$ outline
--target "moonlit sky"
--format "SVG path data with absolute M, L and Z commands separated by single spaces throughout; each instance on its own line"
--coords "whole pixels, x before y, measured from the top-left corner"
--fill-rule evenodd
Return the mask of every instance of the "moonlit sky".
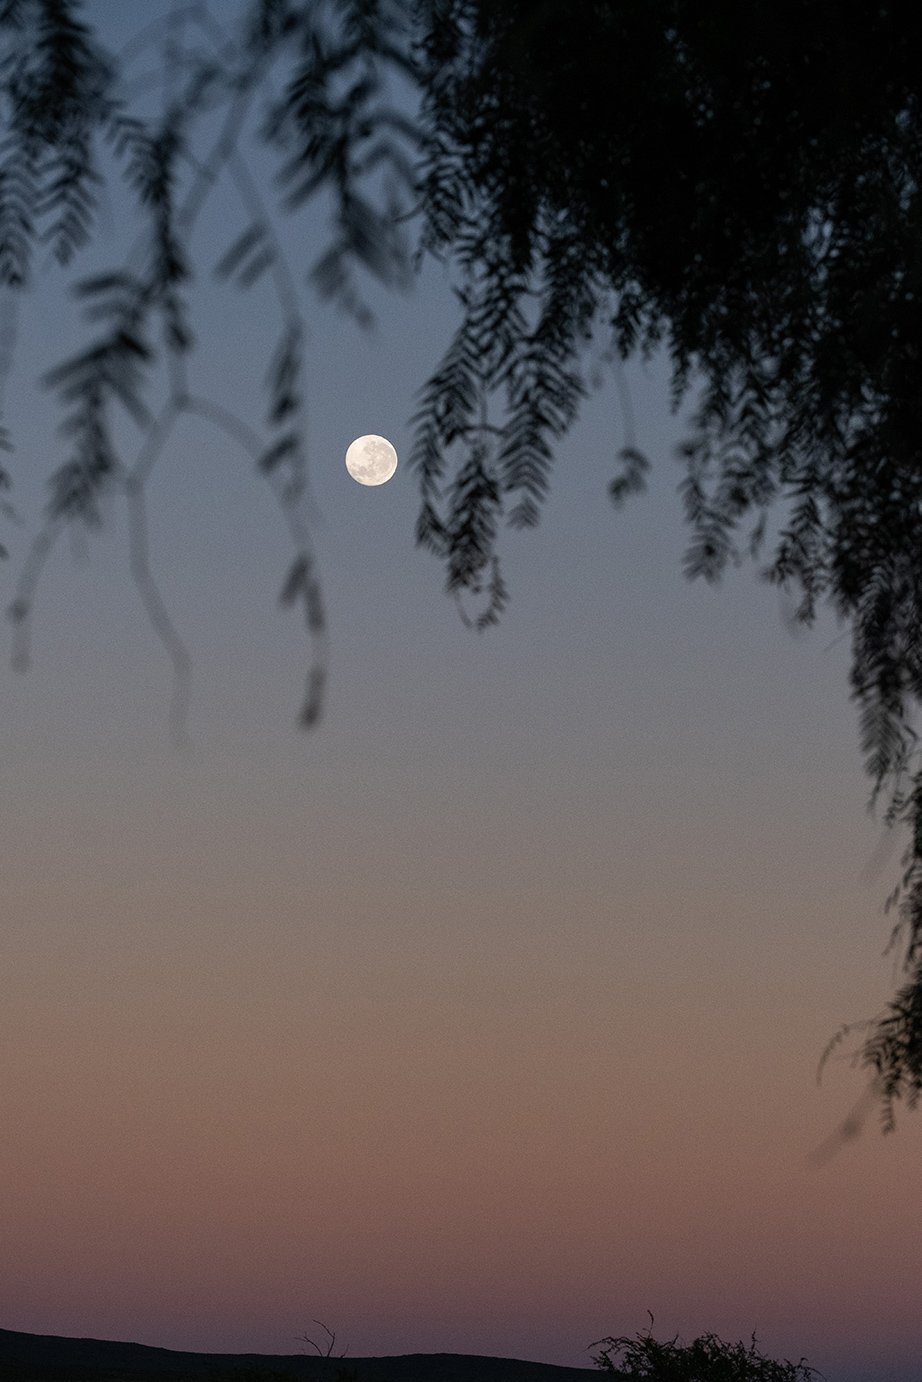
M 899 846 L 875 874 L 880 828 L 869 816 L 847 683 L 849 644 L 828 614 L 811 634 L 791 635 L 779 596 L 745 566 L 715 590 L 685 581 L 676 440 L 662 362 L 628 367 L 639 442 L 655 464 L 650 492 L 615 514 L 605 493 L 624 430 L 611 378 L 563 445 L 542 528 L 504 543 L 512 603 L 499 628 L 478 637 L 462 626 L 433 559 L 413 546 L 416 494 L 406 460 L 415 393 L 448 340 L 455 314 L 448 279 L 431 265 L 409 299 L 372 292 L 381 323 L 371 337 L 308 297 L 308 406 L 317 543 L 332 631 L 329 712 L 312 736 L 293 729 L 306 657 L 299 618 L 276 605 L 290 550 L 277 511 L 250 464 L 198 419 L 185 419 L 159 467 L 150 497 L 154 568 L 196 664 L 188 754 L 172 747 L 167 726 L 171 671 L 128 580 L 124 513 L 113 505 L 102 532 L 55 552 L 39 594 L 31 672 L 4 671 L 0 1013 L 0 1292 L 3 1328 L 215 1351 L 294 1352 L 319 1318 L 354 1356 L 453 1350 L 589 1366 L 588 1343 L 653 1326 L 658 1339 L 712 1332 L 821 1369 L 830 1382 L 911 1382 L 919 1377 L 922 1121 L 899 1107 L 897 1134 L 882 1138 L 876 1120 L 819 1171 L 804 1162 L 862 1095 L 865 1075 L 833 1061 L 818 1089 L 816 1062 L 837 1025 L 879 1012 L 895 978 L 881 902 L 896 878 Z M 6 407 L 22 530 L 6 526 L 5 603 L 43 501 L 42 478 L 61 451 L 57 410 L 34 381 L 80 339 L 54 270 L 25 301 Z M 196 388 L 251 418 L 261 417 L 260 375 L 276 327 L 266 284 L 244 297 L 203 277 L 196 291 Z M 342 464 L 347 443 L 367 431 L 389 437 L 403 462 L 385 487 L 356 486 Z M 226 247 L 234 205 L 218 198 L 193 245 L 206 268 Z M 138 0 L 89 6 L 119 40 L 150 16 Z M 286 241 L 303 272 L 320 247 L 313 222 L 289 223 Z M 122 242 L 112 228 L 86 269 L 110 263 Z

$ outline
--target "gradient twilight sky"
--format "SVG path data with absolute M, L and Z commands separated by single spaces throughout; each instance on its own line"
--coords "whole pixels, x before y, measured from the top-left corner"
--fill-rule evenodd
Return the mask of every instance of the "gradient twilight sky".
M 477 637 L 462 627 L 433 560 L 414 548 L 415 484 L 405 466 L 380 490 L 356 486 L 342 464 L 352 437 L 377 431 L 406 456 L 414 397 L 455 320 L 448 281 L 430 266 L 410 299 L 375 294 L 380 330 L 369 338 L 306 296 L 311 457 L 332 647 L 329 713 L 311 737 L 293 730 L 304 662 L 299 623 L 275 604 L 289 549 L 271 500 L 243 458 L 197 420 L 186 419 L 165 457 L 151 496 L 155 567 L 197 665 L 188 755 L 168 738 L 169 669 L 127 578 L 124 516 L 117 508 L 83 555 L 64 544 L 51 562 L 39 597 L 32 672 L 3 671 L 0 986 L 0 1294 L 3 1328 L 216 1351 L 294 1352 L 319 1317 L 355 1355 L 458 1350 L 588 1366 L 589 1342 L 654 1326 L 657 1338 L 713 1332 L 822 1369 L 829 1382 L 915 1382 L 922 1358 L 922 1120 L 899 1109 L 896 1135 L 882 1138 L 875 1123 L 818 1171 L 804 1163 L 862 1093 L 865 1076 L 834 1062 L 817 1089 L 816 1061 L 837 1025 L 877 1013 L 892 991 L 882 904 L 900 852 L 869 878 L 880 830 L 869 817 L 847 682 L 849 643 L 828 615 L 810 635 L 791 636 L 778 595 L 743 567 L 715 590 L 685 581 L 675 442 L 662 365 L 629 367 L 639 441 L 655 464 L 650 492 L 615 514 L 604 494 L 624 433 L 611 380 L 564 444 L 542 528 L 505 543 L 512 604 L 499 629 Z M 54 271 L 23 304 L 16 365 L 6 390 L 17 504 L 34 525 L 60 417 L 34 380 L 76 340 Z M 272 317 L 261 287 L 246 298 L 203 281 L 196 293 L 199 389 L 255 418 Z M 87 6 L 118 40 L 150 16 L 141 0 Z M 217 199 L 195 246 L 207 265 L 226 248 L 232 206 Z M 27 544 L 28 529 L 6 530 L 5 603 Z M 289 224 L 286 240 L 302 267 L 317 253 L 303 225 Z M 88 267 L 118 253 L 114 230 Z

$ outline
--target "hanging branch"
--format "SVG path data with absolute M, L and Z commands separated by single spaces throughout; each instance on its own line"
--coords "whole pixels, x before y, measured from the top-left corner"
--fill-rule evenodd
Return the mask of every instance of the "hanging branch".
M 113 62 L 78 17 L 77 0 L 0 0 L 0 289 L 17 293 L 32 279 L 37 245 L 67 266 L 91 235 L 102 176 L 101 142 L 118 165 L 144 230 L 115 269 L 77 284 L 91 342 L 45 376 L 64 408 L 68 457 L 53 475 L 45 521 L 22 568 L 11 610 L 16 664 L 27 662 L 32 609 L 40 577 L 59 535 L 73 524 L 98 525 L 108 496 L 128 501 L 131 574 L 174 668 L 173 733 L 180 736 L 188 702 L 190 660 L 154 581 L 144 497 L 163 450 L 183 414 L 193 411 L 236 440 L 275 492 L 295 550 L 279 598 L 304 614 L 312 657 L 298 723 L 314 725 L 322 710 L 327 634 L 309 529 L 300 296 L 240 147 L 251 130 L 276 159 L 282 207 L 293 216 L 319 198 L 330 212 L 331 236 L 312 263 L 311 286 L 367 327 L 371 322 L 362 275 L 402 288 L 427 252 L 453 266 L 462 322 L 420 396 L 412 458 L 422 493 L 417 539 L 437 554 L 464 619 L 478 629 L 495 622 L 507 598 L 498 557 L 502 526 L 534 527 L 547 494 L 555 445 L 573 424 L 592 377 L 585 364 L 594 334 L 616 361 L 666 346 L 676 407 L 696 377 L 704 384 L 681 456 L 691 537 L 685 570 L 710 581 L 764 545 L 768 509 L 781 506 L 781 530 L 764 579 L 797 593 L 797 621 L 810 625 L 824 601 L 850 626 L 862 753 L 887 825 L 909 830 L 901 880 L 891 898 L 907 981 L 884 1014 L 872 1020 L 860 1054 L 891 1129 L 896 1098 L 913 1107 L 922 1091 L 922 758 L 914 722 L 922 697 L 922 408 L 918 389 L 922 154 L 918 73 L 899 8 L 865 5 L 850 33 L 821 7 L 801 5 L 804 43 L 775 49 L 750 23 L 727 19 L 716 56 L 711 29 L 680 4 L 590 7 L 577 26 L 564 5 L 485 4 L 470 0 L 241 0 L 241 25 L 227 33 L 205 3 L 174 4 Z M 217 266 L 218 277 L 244 291 L 271 279 L 279 316 L 278 346 L 268 369 L 265 428 L 252 428 L 192 388 L 192 231 L 214 190 L 231 182 L 244 211 Z M 647 462 L 629 434 L 608 492 L 616 505 L 643 488 Z M 158 118 L 139 119 L 131 101 L 154 80 L 163 98 Z M 121 412 L 139 436 L 133 462 L 118 452 L 112 420 Z M 125 65 L 154 52 L 158 67 L 125 84 Z M 421 212 L 423 233 L 415 257 L 404 240 L 407 219 Z M 162 376 L 168 401 L 157 411 L 145 399 Z M 408 88 L 423 99 L 420 122 L 406 115 Z
M 93 186 L 102 180 L 90 155 L 93 131 L 104 133 L 146 228 L 122 266 L 76 285 L 88 321 L 102 328 L 88 346 L 45 375 L 68 413 L 62 430 L 71 443 L 71 457 L 53 474 L 46 520 L 24 565 L 10 612 L 16 630 L 15 665 L 27 666 L 34 598 L 42 572 L 60 534 L 74 521 L 97 527 L 105 495 L 120 492 L 128 506 L 129 566 L 146 613 L 172 664 L 175 679 L 169 719 L 174 742 L 183 743 L 191 690 L 191 659 L 154 578 L 146 505 L 147 488 L 180 417 L 195 412 L 241 445 L 277 497 L 294 549 L 279 601 L 301 607 L 312 651 L 298 723 L 308 729 L 321 718 L 326 678 L 327 635 L 318 567 L 310 539 L 302 373 L 303 322 L 296 283 L 239 145 L 273 65 L 284 65 L 285 89 L 263 117 L 262 136 L 284 156 L 280 178 L 291 212 L 322 194 L 333 197 L 333 239 L 311 273 L 314 286 L 366 324 L 371 320 L 355 282 L 354 264 L 391 286 L 408 283 L 408 254 L 398 223 L 412 178 L 413 123 L 388 103 L 387 71 L 409 72 L 407 27 L 399 4 L 329 3 L 298 5 L 269 0 L 248 6 L 237 38 L 228 35 L 204 3 L 173 6 L 121 52 L 121 67 L 155 51 L 160 73 L 149 74 L 163 90 L 163 116 L 154 122 L 134 116 L 115 99 L 114 65 L 95 49 L 64 3 L 23 4 L 0 11 L 0 33 L 10 36 L 7 89 L 18 137 L 6 175 L 0 167 L 0 271 L 14 287 L 25 283 L 40 216 L 56 208 L 55 253 L 63 263 L 86 238 Z M 247 221 L 217 264 L 216 276 L 245 291 L 270 275 L 281 321 L 278 346 L 267 375 L 266 438 L 190 386 L 189 361 L 194 342 L 185 293 L 192 279 L 190 236 L 211 194 L 227 178 L 236 189 Z M 42 142 L 81 158 L 40 198 Z M 114 408 L 126 413 L 142 434 L 134 463 L 121 460 L 111 432 Z M 194 151 L 200 118 L 224 106 L 218 134 L 201 158 Z M 154 416 L 143 400 L 154 370 L 166 370 L 168 403 Z M 56 81 L 55 106 L 40 112 L 30 92 Z M 20 60 L 28 45 L 37 46 L 27 89 Z M 204 55 L 185 41 L 192 25 L 207 41 Z

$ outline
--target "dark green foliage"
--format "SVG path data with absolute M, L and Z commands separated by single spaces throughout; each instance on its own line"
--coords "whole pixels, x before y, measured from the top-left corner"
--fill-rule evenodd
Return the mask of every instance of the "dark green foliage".
M 114 71 L 85 26 L 76 17 L 77 6 L 69 0 L 5 0 L 0 6 L 0 288 L 22 288 L 29 282 L 35 246 L 48 243 L 57 262 L 65 265 L 90 236 L 96 203 L 95 190 L 101 180 L 93 147 L 95 134 L 106 126 L 112 114 L 111 89 Z M 7 472 L 0 466 L 0 488 L 8 484 Z
M 59 262 L 67 263 L 90 234 L 95 203 L 94 187 L 100 180 L 93 148 L 94 134 L 106 128 L 113 112 L 111 91 L 114 75 L 112 66 L 77 16 L 78 6 L 71 0 L 8 0 L 0 9 L 0 87 L 4 126 L 0 142 L 0 286 L 21 286 L 28 280 L 35 240 L 49 243 Z
M 322 189 L 334 193 L 334 240 L 311 270 L 311 279 L 323 297 L 334 299 L 365 326 L 372 320 L 355 284 L 352 265 L 361 265 L 383 282 L 397 286 L 408 282 L 409 255 L 400 231 L 401 193 L 411 193 L 414 181 L 412 159 L 418 134 L 414 126 L 387 97 L 387 76 L 410 73 L 408 8 L 398 0 L 353 3 L 292 5 L 286 10 L 284 41 L 292 45 L 294 58 L 282 97 L 272 104 L 264 128 L 266 140 L 285 155 L 279 174 L 288 209 L 295 210 Z M 369 194 L 362 185 L 375 174 L 380 197 Z M 263 30 L 279 33 L 279 14 L 270 23 L 263 19 Z
M 87 237 L 98 175 L 91 145 L 95 133 L 104 135 L 144 226 L 140 247 L 109 272 L 75 285 L 95 334 L 86 347 L 45 376 L 67 412 L 62 430 L 72 451 L 52 477 L 46 523 L 23 570 L 10 611 L 16 627 L 15 661 L 27 665 L 34 589 L 58 535 L 69 522 L 98 523 L 104 496 L 119 492 L 128 501 L 132 572 L 151 622 L 174 664 L 175 690 L 171 718 L 175 736 L 183 738 L 192 664 L 153 578 L 147 540 L 146 486 L 178 418 L 191 411 L 205 418 L 240 446 L 276 493 L 295 550 L 279 601 L 301 608 L 312 651 L 299 723 L 308 728 L 321 717 L 325 685 L 325 620 L 320 582 L 304 511 L 306 476 L 301 386 L 303 322 L 295 281 L 238 144 L 270 73 L 283 88 L 258 115 L 265 141 L 281 155 L 279 178 L 291 212 L 319 194 L 332 200 L 334 237 L 310 273 L 316 287 L 366 324 L 371 320 L 354 276 L 358 265 L 392 286 L 408 282 L 410 256 L 397 220 L 412 183 L 413 126 L 388 100 L 386 74 L 409 71 L 407 20 L 400 7 L 355 0 L 328 0 L 307 4 L 260 0 L 242 7 L 243 27 L 231 40 L 211 20 L 206 6 L 163 5 L 162 23 L 150 26 L 137 51 L 160 50 L 169 93 L 159 118 L 141 119 L 131 113 L 116 64 L 95 47 L 65 0 L 23 0 L 0 9 L 0 36 L 10 39 L 0 72 L 7 98 L 7 172 L 0 168 L 0 285 L 25 285 L 43 214 L 59 214 L 47 232 L 62 263 Z M 236 189 L 245 223 L 215 267 L 216 276 L 245 290 L 269 274 L 280 312 L 280 341 L 265 378 L 268 400 L 265 434 L 193 391 L 187 359 L 194 343 L 184 291 L 194 275 L 187 244 L 201 209 L 222 177 Z M 140 430 L 140 446 L 132 461 L 120 455 L 113 436 L 114 411 L 125 410 Z M 154 370 L 165 372 L 169 401 L 155 414 L 144 400 Z M 221 114 L 217 139 L 199 135 L 200 116 Z M 200 24 L 211 48 L 205 55 L 188 41 L 188 30 Z M 66 174 L 49 176 L 66 159 Z

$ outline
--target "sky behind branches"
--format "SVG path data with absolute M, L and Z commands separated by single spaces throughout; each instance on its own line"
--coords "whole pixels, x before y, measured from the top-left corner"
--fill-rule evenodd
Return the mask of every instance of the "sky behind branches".
M 347 443 L 366 431 L 389 436 L 405 463 L 415 394 L 446 344 L 456 316 L 446 276 L 430 264 L 409 299 L 372 291 L 380 327 L 369 337 L 306 294 L 308 431 L 317 547 L 330 619 L 331 673 L 326 720 L 308 737 L 293 729 L 306 657 L 301 628 L 276 602 L 289 555 L 283 523 L 251 463 L 197 417 L 180 421 L 149 491 L 153 569 L 196 665 L 187 754 L 169 741 L 170 669 L 129 582 L 124 514 L 114 503 L 101 533 L 55 551 L 39 591 L 31 672 L 4 671 L 0 871 L 3 875 L 0 1268 L 3 1327 L 208 1350 L 295 1351 L 314 1318 L 326 1321 L 353 1355 L 452 1350 L 587 1365 L 590 1341 L 653 1326 L 657 1338 L 714 1332 L 820 1368 L 831 1382 L 911 1382 L 922 1350 L 916 1285 L 922 1265 L 919 1118 L 899 1109 L 897 1134 L 883 1139 L 874 1124 L 818 1171 L 803 1164 L 863 1092 L 865 1077 L 833 1062 L 817 1090 L 816 1061 L 837 1025 L 877 1013 L 890 995 L 894 966 L 879 905 L 895 878 L 899 848 L 877 876 L 867 876 L 877 844 L 847 691 L 848 642 L 828 615 L 809 636 L 791 636 L 779 597 L 744 567 L 715 591 L 683 580 L 679 468 L 662 361 L 627 367 L 639 443 L 654 464 L 650 491 L 615 514 L 605 496 L 625 429 L 611 375 L 559 452 L 554 490 L 540 529 L 505 544 L 512 603 L 500 627 L 477 637 L 461 625 L 434 561 L 412 545 L 417 496 L 406 465 L 380 490 L 356 486 L 342 464 Z M 249 419 L 261 417 L 263 369 L 278 326 L 265 283 L 245 297 L 207 277 L 241 224 L 231 194 L 220 193 L 195 234 L 196 389 Z M 43 477 L 61 450 L 56 407 L 35 381 L 82 338 L 53 269 L 24 300 L 4 416 L 16 443 L 13 497 L 27 525 L 6 528 L 5 603 L 41 510 Z M 149 6 L 95 2 L 86 10 L 116 42 L 147 22 Z M 287 221 L 284 239 L 303 283 L 322 225 Z M 115 204 L 86 270 L 111 264 L 123 246 Z

